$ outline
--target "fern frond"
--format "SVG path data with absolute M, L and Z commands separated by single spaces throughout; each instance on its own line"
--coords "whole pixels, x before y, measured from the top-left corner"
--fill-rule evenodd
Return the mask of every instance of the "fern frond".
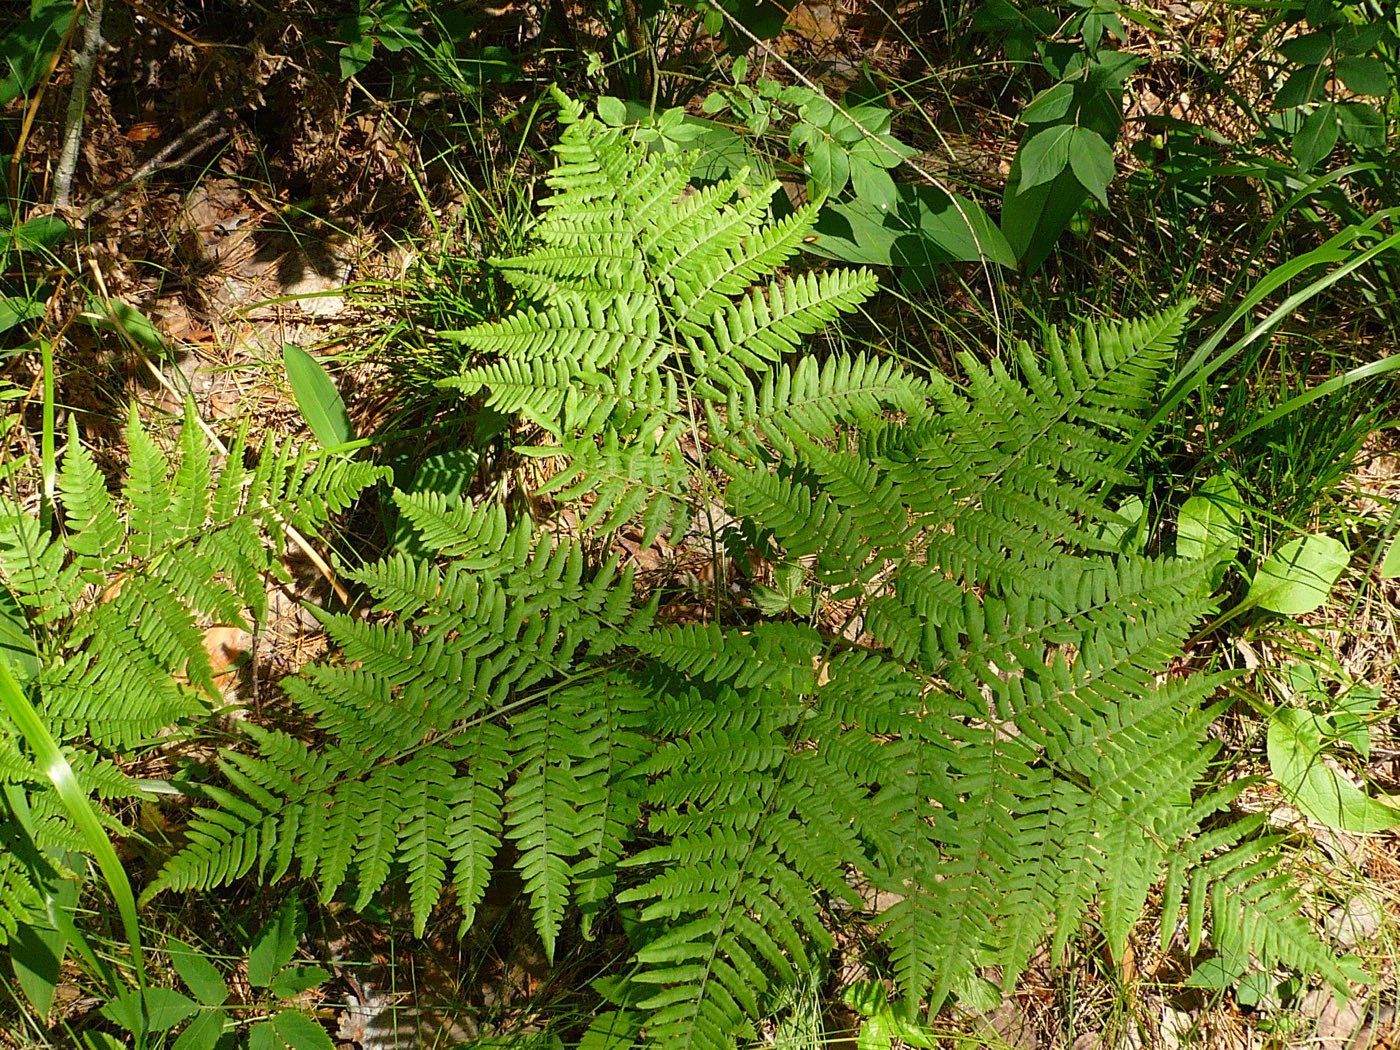
M 106 481 L 78 436 L 76 419 L 70 418 L 68 447 L 63 457 L 58 481 L 69 534 L 66 545 L 73 553 L 80 556 L 89 582 L 95 582 L 114 566 L 123 549 L 124 528 L 107 488 Z

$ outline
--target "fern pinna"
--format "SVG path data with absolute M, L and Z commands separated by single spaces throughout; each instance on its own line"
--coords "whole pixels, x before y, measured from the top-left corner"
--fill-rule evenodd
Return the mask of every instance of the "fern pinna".
M 116 497 L 72 424 L 56 485 L 63 532 L 56 535 L 24 506 L 0 497 L 0 625 L 4 632 L 4 653 L 54 736 L 71 751 L 69 757 L 84 786 L 105 798 L 138 793 L 112 760 L 130 756 L 210 711 L 218 692 L 202 629 L 213 624 L 242 626 L 266 616 L 266 574 L 285 573 L 278 557 L 288 523 L 311 535 L 385 472 L 378 468 L 270 443 L 252 463 L 245 434 L 238 437 L 218 470 L 190 406 L 172 463 L 132 411 L 125 434 L 129 458 L 128 474 Z M 9 725 L 0 734 L 0 776 L 8 786 L 0 833 L 11 846 L 0 855 L 0 940 L 22 921 L 47 921 L 36 897 L 51 871 L 83 855 L 83 841 Z
M 868 277 L 841 271 L 769 281 L 812 225 L 810 209 L 770 222 L 773 186 L 749 193 L 736 181 L 692 192 L 686 158 L 669 164 L 565 101 L 566 127 L 533 253 L 498 264 L 523 295 L 517 313 L 453 337 L 475 353 L 454 385 L 538 426 L 567 464 L 550 486 L 597 532 L 639 518 L 649 535 L 681 520 L 701 475 L 724 478 L 723 500 L 745 542 L 807 601 L 764 602 L 771 615 L 739 625 L 659 624 L 615 559 L 592 562 L 581 540 L 509 523 L 501 507 L 416 494 L 394 497 L 435 558 L 396 554 L 355 573 L 377 602 L 374 617 L 322 616 L 339 654 L 292 679 L 287 692 L 317 723 L 321 745 L 251 726 L 255 753 L 224 755 L 225 777 L 151 892 L 281 876 L 295 864 L 330 897 L 346 886 L 362 906 L 398 872 L 420 929 L 449 881 L 469 922 L 503 841 L 512 841 L 539 932 L 551 954 L 572 913 L 586 936 L 613 903 L 635 910 L 633 964 L 588 1036 L 589 1046 L 733 1047 L 773 1005 L 772 990 L 831 947 L 832 906 L 861 909 L 863 887 L 883 889 L 899 902 L 868 920 L 882 935 L 903 996 L 934 1008 L 996 967 L 1010 986 L 1046 938 L 1059 950 L 1091 920 L 1121 956 L 1153 886 L 1166 882 L 1163 936 L 1173 938 L 1183 906 L 1190 952 L 1209 942 L 1228 968 L 1295 966 L 1343 988 L 1353 969 L 1323 948 L 1273 864 L 1277 842 L 1227 815 L 1234 787 L 1204 792 L 1218 679 L 1171 670 L 1192 627 L 1213 610 L 1210 563 L 1120 550 L 1115 497 L 1134 482 L 1116 463 L 1134 436 L 1182 329 L 1186 308 L 1020 348 L 1015 369 L 965 360 L 966 388 L 865 355 L 795 356 L 798 340 L 872 290 Z M 705 463 L 689 463 L 678 436 L 701 433 Z

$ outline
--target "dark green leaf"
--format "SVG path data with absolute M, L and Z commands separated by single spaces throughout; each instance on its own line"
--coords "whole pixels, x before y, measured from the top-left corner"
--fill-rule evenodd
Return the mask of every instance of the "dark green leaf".
M 1300 169 L 1305 172 L 1310 170 L 1329 155 L 1335 147 L 1339 132 L 1339 120 L 1332 104 L 1324 103 L 1308 116 L 1294 139 L 1292 150 L 1294 158 Z
M 305 967 L 285 968 L 276 975 L 269 986 L 271 993 L 280 998 L 292 998 L 323 983 L 330 978 L 329 972 L 319 967 L 307 966 Z
M 1025 273 L 1034 272 L 1049 255 L 1062 232 L 1067 228 L 1089 194 L 1072 172 L 1064 171 L 1051 183 L 1037 186 L 1023 192 L 1015 192 L 1017 169 L 1016 161 L 1003 203 L 1001 218 L 1001 228 L 1009 245 L 1016 254 Z
M 11 965 L 22 990 L 42 1022 L 46 1022 L 53 1002 L 61 967 L 69 945 L 66 935 L 55 928 L 21 923 L 9 943 Z M 72 879 L 54 878 L 52 907 L 63 908 L 71 912 L 77 901 L 77 883 Z
M 935 187 L 919 184 L 898 185 L 898 204 L 892 212 L 884 212 L 859 199 L 824 208 L 816 228 L 818 240 L 806 247 L 815 254 L 848 262 L 899 267 L 906 286 L 926 284 L 938 267 L 954 261 L 976 261 L 982 258 L 999 265 L 1014 266 L 1016 259 L 1007 240 L 977 204 L 965 198 L 951 198 Z
M 303 417 L 312 433 L 323 447 L 331 448 L 353 441 L 355 434 L 343 400 L 337 388 L 321 364 L 304 350 L 291 344 L 285 344 L 283 350 L 284 364 L 294 397 Z
M 170 1050 L 215 1050 L 223 1034 L 228 1015 L 223 1009 L 214 1009 L 202 1013 L 182 1032 Z
M 1275 97 L 1273 106 L 1277 110 L 1288 109 L 1315 100 L 1328 79 L 1319 67 L 1309 66 L 1294 71 L 1287 79 Z
M 169 950 L 172 964 L 186 986 L 199 1002 L 207 1006 L 219 1006 L 227 1000 L 229 993 L 225 980 L 220 972 L 205 955 L 186 943 L 173 938 L 169 942 Z
M 283 904 L 254 939 L 249 954 L 248 978 L 253 987 L 266 988 L 276 975 L 293 958 L 306 924 L 305 912 L 298 898 L 292 897 Z
M 850 170 L 852 190 L 858 199 L 882 211 L 887 211 L 894 207 L 897 201 L 897 192 L 893 180 L 885 169 L 863 161 L 857 161 L 853 158 Z
M 1072 140 L 1077 129 L 1070 125 L 1058 125 L 1033 133 L 1022 143 L 1016 158 L 1019 165 L 1019 179 L 1015 184 L 1014 192 L 1019 195 L 1035 187 L 1052 181 L 1069 166 Z
M 360 72 L 372 61 L 375 44 L 374 37 L 365 36 L 341 48 L 339 52 L 339 65 L 342 80 L 347 80 Z
M 70 231 L 70 227 L 57 216 L 39 216 L 21 224 L 13 229 L 12 236 L 14 247 L 22 251 L 51 250 L 63 241 Z
M 1113 150 L 1111 145 L 1096 133 L 1086 128 L 1078 127 L 1073 130 L 1069 145 L 1070 166 L 1077 180 L 1107 208 L 1108 204 L 1106 190 L 1115 173 Z
M 1073 84 L 1061 82 L 1042 92 L 1033 99 L 1022 112 L 1021 117 L 1027 124 L 1057 122 L 1069 113 L 1074 100 L 1075 91 Z
M 298 1011 L 284 1010 L 275 1015 L 270 1023 L 287 1050 L 335 1050 L 334 1044 L 326 1031 L 320 1024 Z
M 1314 67 L 1324 61 L 1332 48 L 1332 38 L 1329 33 L 1315 32 L 1287 40 L 1278 49 L 1281 55 L 1295 64 Z
M 719 6 L 731 15 L 746 29 L 760 40 L 769 40 L 778 35 L 783 29 L 787 16 L 785 8 L 772 0 L 720 0 Z M 750 44 L 744 40 L 742 48 L 747 48 Z
M 1391 89 L 1390 78 L 1385 66 L 1377 59 L 1367 56 L 1353 56 L 1340 59 L 1335 65 L 1335 73 L 1347 87 L 1358 94 L 1373 96 L 1389 96 Z
M 170 989 L 156 988 L 128 992 L 104 1006 L 100 1011 L 103 1016 L 124 1029 L 133 1033 L 166 1031 L 198 1012 L 200 1006 L 189 997 Z M 142 1025 L 141 1006 L 144 999 L 146 1025 Z
M 66 27 L 75 14 L 74 5 L 68 0 L 47 0 L 32 5 L 29 18 L 23 21 L 14 20 L 0 38 L 0 72 L 5 74 L 0 80 L 0 109 L 13 99 L 26 94 L 37 85 L 62 39 Z
M 27 322 L 41 318 L 44 313 L 44 305 L 31 298 L 22 296 L 0 297 L 0 333 Z
M 835 196 L 845 188 L 849 180 L 849 159 L 846 151 L 839 143 L 818 136 L 804 155 L 807 165 L 807 172 L 816 191 L 825 196 Z
M 1386 132 L 1385 117 L 1373 106 L 1366 103 L 1350 101 L 1336 104 L 1334 108 L 1338 117 L 1341 135 L 1352 145 L 1362 149 L 1384 147 Z
M 1343 25 L 1334 31 L 1334 44 L 1344 54 L 1364 54 L 1373 50 L 1380 41 L 1384 26 L 1378 21 L 1364 23 Z

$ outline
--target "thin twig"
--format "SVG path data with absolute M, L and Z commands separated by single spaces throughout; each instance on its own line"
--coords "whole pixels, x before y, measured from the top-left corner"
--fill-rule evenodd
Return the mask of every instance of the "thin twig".
M 83 122 L 92 80 L 102 43 L 101 24 L 105 0 L 88 0 L 87 7 L 88 12 L 81 49 L 72 55 L 73 85 L 66 116 L 62 149 L 54 178 L 54 206 L 64 210 L 70 205 L 72 183 L 78 160 Z
M 227 114 L 227 110 L 221 108 L 210 112 L 163 147 L 145 162 L 128 178 L 97 201 L 89 203 L 83 210 L 83 219 L 87 220 L 108 207 L 122 194 L 158 172 L 183 165 L 200 152 L 230 135 L 226 129 L 221 129 L 208 138 L 197 142 L 193 141 L 212 124 Z M 182 149 L 178 156 L 172 156 Z

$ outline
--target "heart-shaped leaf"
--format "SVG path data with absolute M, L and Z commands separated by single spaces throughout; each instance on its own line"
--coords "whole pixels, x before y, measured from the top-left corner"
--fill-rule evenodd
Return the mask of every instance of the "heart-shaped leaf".
M 1267 753 L 1273 776 L 1284 793 L 1304 814 L 1333 828 L 1350 833 L 1370 833 L 1400 826 L 1400 808 L 1368 795 L 1349 779 L 1323 761 L 1322 756 L 1329 729 L 1321 717 L 1302 710 L 1284 708 L 1275 712 L 1267 737 Z
M 1333 585 L 1350 560 L 1350 553 L 1344 545 L 1333 538 L 1311 533 L 1283 544 L 1260 566 L 1251 585 L 1246 600 L 1259 607 L 1286 615 L 1300 615 L 1314 611 L 1324 603 Z

